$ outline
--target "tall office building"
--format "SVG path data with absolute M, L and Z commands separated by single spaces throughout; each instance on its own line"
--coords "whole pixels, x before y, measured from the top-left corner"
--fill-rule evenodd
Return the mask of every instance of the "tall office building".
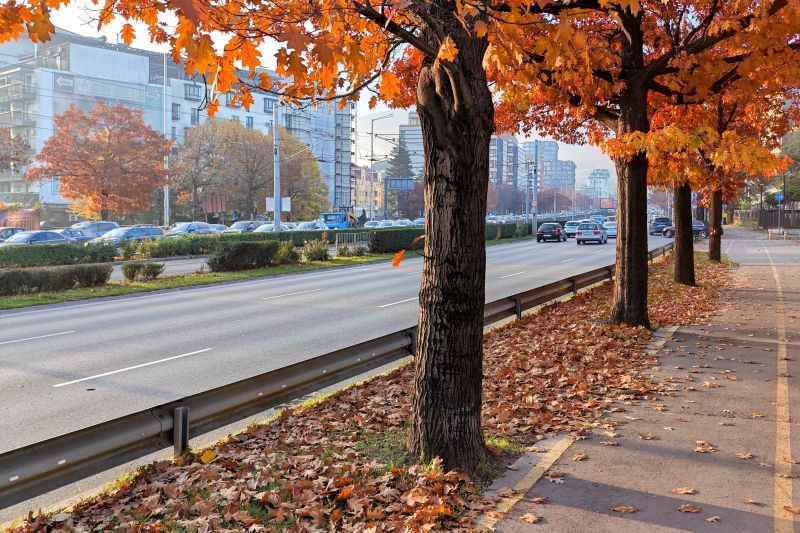
M 207 96 L 205 84 L 188 77 L 183 66 L 164 60 L 163 54 L 107 42 L 104 38 L 89 38 L 58 29 L 50 42 L 39 46 L 26 38 L 0 45 L 0 128 L 7 128 L 26 139 L 36 154 L 54 131 L 53 119 L 74 104 L 86 112 L 101 101 L 112 104 L 120 103 L 142 110 L 146 124 L 179 143 L 189 129 L 209 119 L 202 105 Z M 329 198 L 334 207 L 352 207 L 353 156 L 355 105 L 350 103 L 340 111 L 336 102 L 324 102 L 309 106 L 281 106 L 279 115 L 282 126 L 307 145 L 319 163 L 322 176 L 328 186 Z M 38 202 L 52 211 L 61 211 L 62 217 L 69 202 L 60 196 L 58 179 L 35 184 L 23 181 L 21 172 L 0 174 L 0 200 L 28 205 Z M 240 121 L 246 127 L 271 133 L 275 96 L 253 93 L 255 101 L 247 111 L 229 95 L 220 95 L 220 106 L 214 118 Z M 274 72 L 265 71 L 274 78 L 278 78 Z M 163 92 L 166 84 L 166 100 Z
M 520 179 L 522 160 L 519 143 L 514 136 L 507 134 L 493 135 L 490 141 L 490 156 L 489 163 L 490 171 L 489 175 L 492 182 L 515 186 L 522 186 Z
M 399 143 L 408 151 L 411 161 L 411 167 L 415 177 L 421 177 L 424 171 L 424 148 L 421 128 L 418 115 L 414 110 L 408 112 L 408 123 L 399 126 Z
M 587 185 L 586 190 L 591 191 L 594 198 L 611 198 L 610 184 L 611 180 L 610 171 L 607 169 L 594 169 L 589 175 L 587 179 Z
M 522 143 L 521 147 L 525 164 L 529 162 L 532 164 L 535 159 L 536 152 L 538 149 L 538 161 L 554 161 L 558 159 L 558 143 L 554 141 L 535 140 L 537 141 L 527 141 Z

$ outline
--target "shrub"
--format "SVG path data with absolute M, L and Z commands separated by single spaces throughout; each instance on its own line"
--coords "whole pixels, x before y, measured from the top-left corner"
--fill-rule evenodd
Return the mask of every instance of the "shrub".
M 165 267 L 164 263 L 144 262 L 130 262 L 122 265 L 122 270 L 123 274 L 127 280 L 132 281 L 137 279 L 148 280 L 152 280 L 159 276 L 164 271 Z
M 390 229 L 371 232 L 370 245 L 370 250 L 375 253 L 394 253 L 404 249 L 420 249 L 424 246 L 422 240 L 416 243 L 412 242 L 417 238 L 424 234 L 424 228 L 394 228 Z
M 127 240 L 122 242 L 119 248 L 120 253 L 122 258 L 126 260 L 130 259 L 137 253 L 138 245 L 135 241 Z
M 503 224 L 499 224 L 499 238 L 503 239 L 514 238 L 517 228 L 517 223 L 505 223 Z
M 351 251 L 351 255 L 358 257 L 364 256 L 367 255 L 367 251 L 366 247 L 361 244 L 356 244 L 352 250 Z
M 300 253 L 297 249 L 292 241 L 282 241 L 279 245 L 275 260 L 276 264 L 282 265 L 289 264 L 297 264 L 300 260 Z
M 234 271 L 261 268 L 274 264 L 279 245 L 277 241 L 253 242 L 228 242 L 220 241 L 208 259 L 208 265 L 212 271 Z
M 35 293 L 39 292 L 98 286 L 107 283 L 114 266 L 110 264 L 83 264 L 49 267 L 11 268 L 0 269 L 0 296 Z
M 532 223 L 530 222 L 518 222 L 516 228 L 514 237 L 521 237 L 531 235 Z
M 347 257 L 352 255 L 350 250 L 348 246 L 345 244 L 340 244 L 337 249 L 336 255 L 341 257 Z
M 500 224 L 492 223 L 486 223 L 485 228 L 485 234 L 484 236 L 487 241 L 499 239 L 499 228 Z
M 330 258 L 327 241 L 321 240 L 312 240 L 304 242 L 303 253 L 304 259 L 306 262 L 317 261 L 328 261 Z
M 25 245 L 0 247 L 0 268 L 14 268 L 67 265 L 109 262 L 113 261 L 116 253 L 116 246 L 105 244 L 91 244 L 86 246 L 75 244 L 55 244 L 51 245 Z

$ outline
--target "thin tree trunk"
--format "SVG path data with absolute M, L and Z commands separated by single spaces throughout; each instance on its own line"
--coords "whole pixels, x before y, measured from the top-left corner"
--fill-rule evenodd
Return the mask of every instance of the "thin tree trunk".
M 193 221 L 197 220 L 197 195 L 198 187 L 196 183 L 193 183 L 192 198 L 192 219 Z
M 676 283 L 693 286 L 695 285 L 694 251 L 693 245 L 694 241 L 692 225 L 691 186 L 687 181 L 675 188 L 674 216 L 675 232 L 675 262 L 674 279 Z
M 648 160 L 645 153 L 639 152 L 630 159 L 618 158 L 615 162 L 618 179 L 618 235 L 616 245 L 616 271 L 611 318 L 612 323 L 623 323 L 633 326 L 650 327 L 647 305 L 648 285 L 647 179 L 648 169 Z M 649 125 L 646 81 L 643 77 L 644 63 L 644 47 L 641 10 L 636 16 L 627 10 L 620 17 L 628 35 L 623 41 L 621 78 L 626 81 L 626 88 L 620 95 L 620 115 L 617 121 L 617 137 L 621 138 L 632 133 L 649 131 Z
M 481 423 L 483 314 L 485 290 L 485 254 L 484 233 L 489 166 L 489 144 L 493 128 L 493 106 L 482 63 L 487 41 L 470 37 L 457 21 L 453 20 L 446 30 L 455 39 L 459 52 L 456 60 L 464 77 L 462 88 L 467 98 L 455 97 L 444 68 L 436 68 L 429 60 L 421 69 L 416 96 L 425 150 L 424 186 L 426 229 L 422 283 L 419 296 L 418 336 L 411 426 L 408 444 L 412 455 L 427 460 L 439 456 L 447 469 L 473 470 L 486 454 Z
M 710 217 L 711 226 L 709 238 L 709 249 L 708 247 L 709 259 L 712 261 L 721 262 L 721 247 L 722 225 L 722 194 L 721 190 L 717 189 L 712 192 L 711 200 Z

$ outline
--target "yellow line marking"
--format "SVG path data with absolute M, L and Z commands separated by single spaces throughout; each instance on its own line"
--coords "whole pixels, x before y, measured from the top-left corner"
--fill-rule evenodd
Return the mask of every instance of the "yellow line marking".
M 567 449 L 574 442 L 574 438 L 570 436 L 564 436 L 554 444 L 552 448 L 543 454 L 535 454 L 540 458 L 537 462 L 512 488 L 515 495 L 499 499 L 493 510 L 480 517 L 475 524 L 476 529 L 480 531 L 492 531 L 496 525 L 525 495 L 531 488 Z
M 785 307 L 780 276 L 769 250 L 765 247 L 765 251 L 771 266 L 776 286 L 778 308 L 775 314 L 778 336 L 777 369 L 776 422 L 775 479 L 774 492 L 774 533 L 793 533 L 794 529 L 793 522 L 795 516 L 784 508 L 792 506 L 792 490 L 791 465 L 788 461 L 791 457 L 790 437 L 791 439 L 788 383 L 786 326 L 785 319 Z

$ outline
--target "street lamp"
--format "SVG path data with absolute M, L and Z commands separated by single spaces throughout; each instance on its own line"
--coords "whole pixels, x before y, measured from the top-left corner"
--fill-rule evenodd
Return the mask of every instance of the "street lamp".
M 375 136 L 374 131 L 374 125 L 376 121 L 392 117 L 394 116 L 391 112 L 385 115 L 377 117 L 371 119 L 370 148 L 370 219 L 374 218 L 374 140 Z

